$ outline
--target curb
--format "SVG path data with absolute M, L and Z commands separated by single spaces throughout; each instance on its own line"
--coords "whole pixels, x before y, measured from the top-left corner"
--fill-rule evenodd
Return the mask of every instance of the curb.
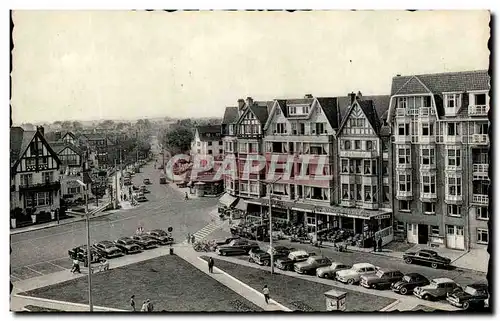
M 379 312 L 384 312 L 388 311 L 400 303 L 401 303 L 400 300 L 395 300 L 395 301 L 391 303 L 385 307 L 379 310 Z

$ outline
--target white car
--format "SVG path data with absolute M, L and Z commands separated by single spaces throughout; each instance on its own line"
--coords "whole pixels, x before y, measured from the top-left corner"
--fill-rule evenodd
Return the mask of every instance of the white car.
M 335 279 L 337 271 L 338 272 L 344 270 L 350 269 L 352 267 L 351 266 L 341 263 L 338 262 L 334 262 L 329 266 L 317 268 L 316 273 L 317 276 L 321 278 L 330 278 Z
M 362 275 L 367 275 L 376 273 L 378 269 L 377 267 L 369 263 L 359 263 L 353 265 L 350 269 L 338 271 L 336 274 L 336 280 L 351 285 L 359 282 Z

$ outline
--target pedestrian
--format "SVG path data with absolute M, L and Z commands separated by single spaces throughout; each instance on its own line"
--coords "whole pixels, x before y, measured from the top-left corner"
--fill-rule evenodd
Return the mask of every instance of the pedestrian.
M 374 244 L 373 242 L 374 247 L 373 252 L 377 252 L 377 241 L 374 237 L 374 242 L 373 240 Z
M 213 273 L 214 261 L 212 257 L 210 257 L 208 262 L 209 272 L 209 273 Z
M 189 232 L 187 234 L 187 243 L 189 244 L 191 241 L 191 236 Z
M 130 299 L 130 305 L 132 309 L 132 311 L 136 312 L 134 311 L 136 311 L 135 304 L 135 295 L 132 295 Z
M 194 244 L 196 240 L 194 235 L 192 235 L 191 238 L 191 243 Z
M 185 200 L 188 200 L 189 198 L 188 194 L 189 193 L 185 192 Z
M 73 261 L 73 265 L 71 271 L 73 273 L 78 273 L 82 274 L 81 273 L 80 267 L 78 259 L 74 259 Z
M 141 308 L 141 312 L 147 312 L 148 306 L 147 302 L 148 301 L 144 300 L 142 305 Z
M 382 239 L 383 238 L 379 237 L 378 242 L 378 248 L 379 252 L 382 252 Z
M 267 286 L 268 285 L 264 285 L 263 292 L 266 304 L 269 304 L 269 300 L 270 298 L 269 294 L 269 290 Z
M 147 311 L 149 312 L 153 312 L 154 306 L 153 308 L 153 304 L 148 298 L 147 300 Z

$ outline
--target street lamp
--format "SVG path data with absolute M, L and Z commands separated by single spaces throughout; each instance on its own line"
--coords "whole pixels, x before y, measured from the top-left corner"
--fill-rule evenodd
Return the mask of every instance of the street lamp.
M 85 183 L 80 180 L 77 180 L 78 184 L 82 186 L 84 188 L 85 192 L 85 205 L 86 203 L 85 212 L 86 221 L 87 239 L 87 260 L 89 272 L 88 273 L 88 287 L 89 307 L 89 311 L 92 312 L 93 311 L 92 294 L 92 290 L 91 286 L 92 282 L 91 256 L 91 252 L 90 231 L 90 222 L 88 202 L 88 187 Z
M 270 187 L 268 188 L 269 212 L 269 229 L 270 239 L 269 243 L 270 251 L 270 256 L 271 274 L 274 274 L 274 251 L 273 247 L 272 228 L 272 207 L 271 190 L 271 186 L 277 182 L 282 178 L 280 176 L 279 178 L 269 183 L 264 182 L 264 184 L 266 184 Z

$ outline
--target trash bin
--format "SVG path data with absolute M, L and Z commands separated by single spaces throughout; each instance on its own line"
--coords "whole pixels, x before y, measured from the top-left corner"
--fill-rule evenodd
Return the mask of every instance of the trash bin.
M 174 250 L 171 246 L 171 248 L 169 248 L 169 253 L 170 255 L 174 255 Z

